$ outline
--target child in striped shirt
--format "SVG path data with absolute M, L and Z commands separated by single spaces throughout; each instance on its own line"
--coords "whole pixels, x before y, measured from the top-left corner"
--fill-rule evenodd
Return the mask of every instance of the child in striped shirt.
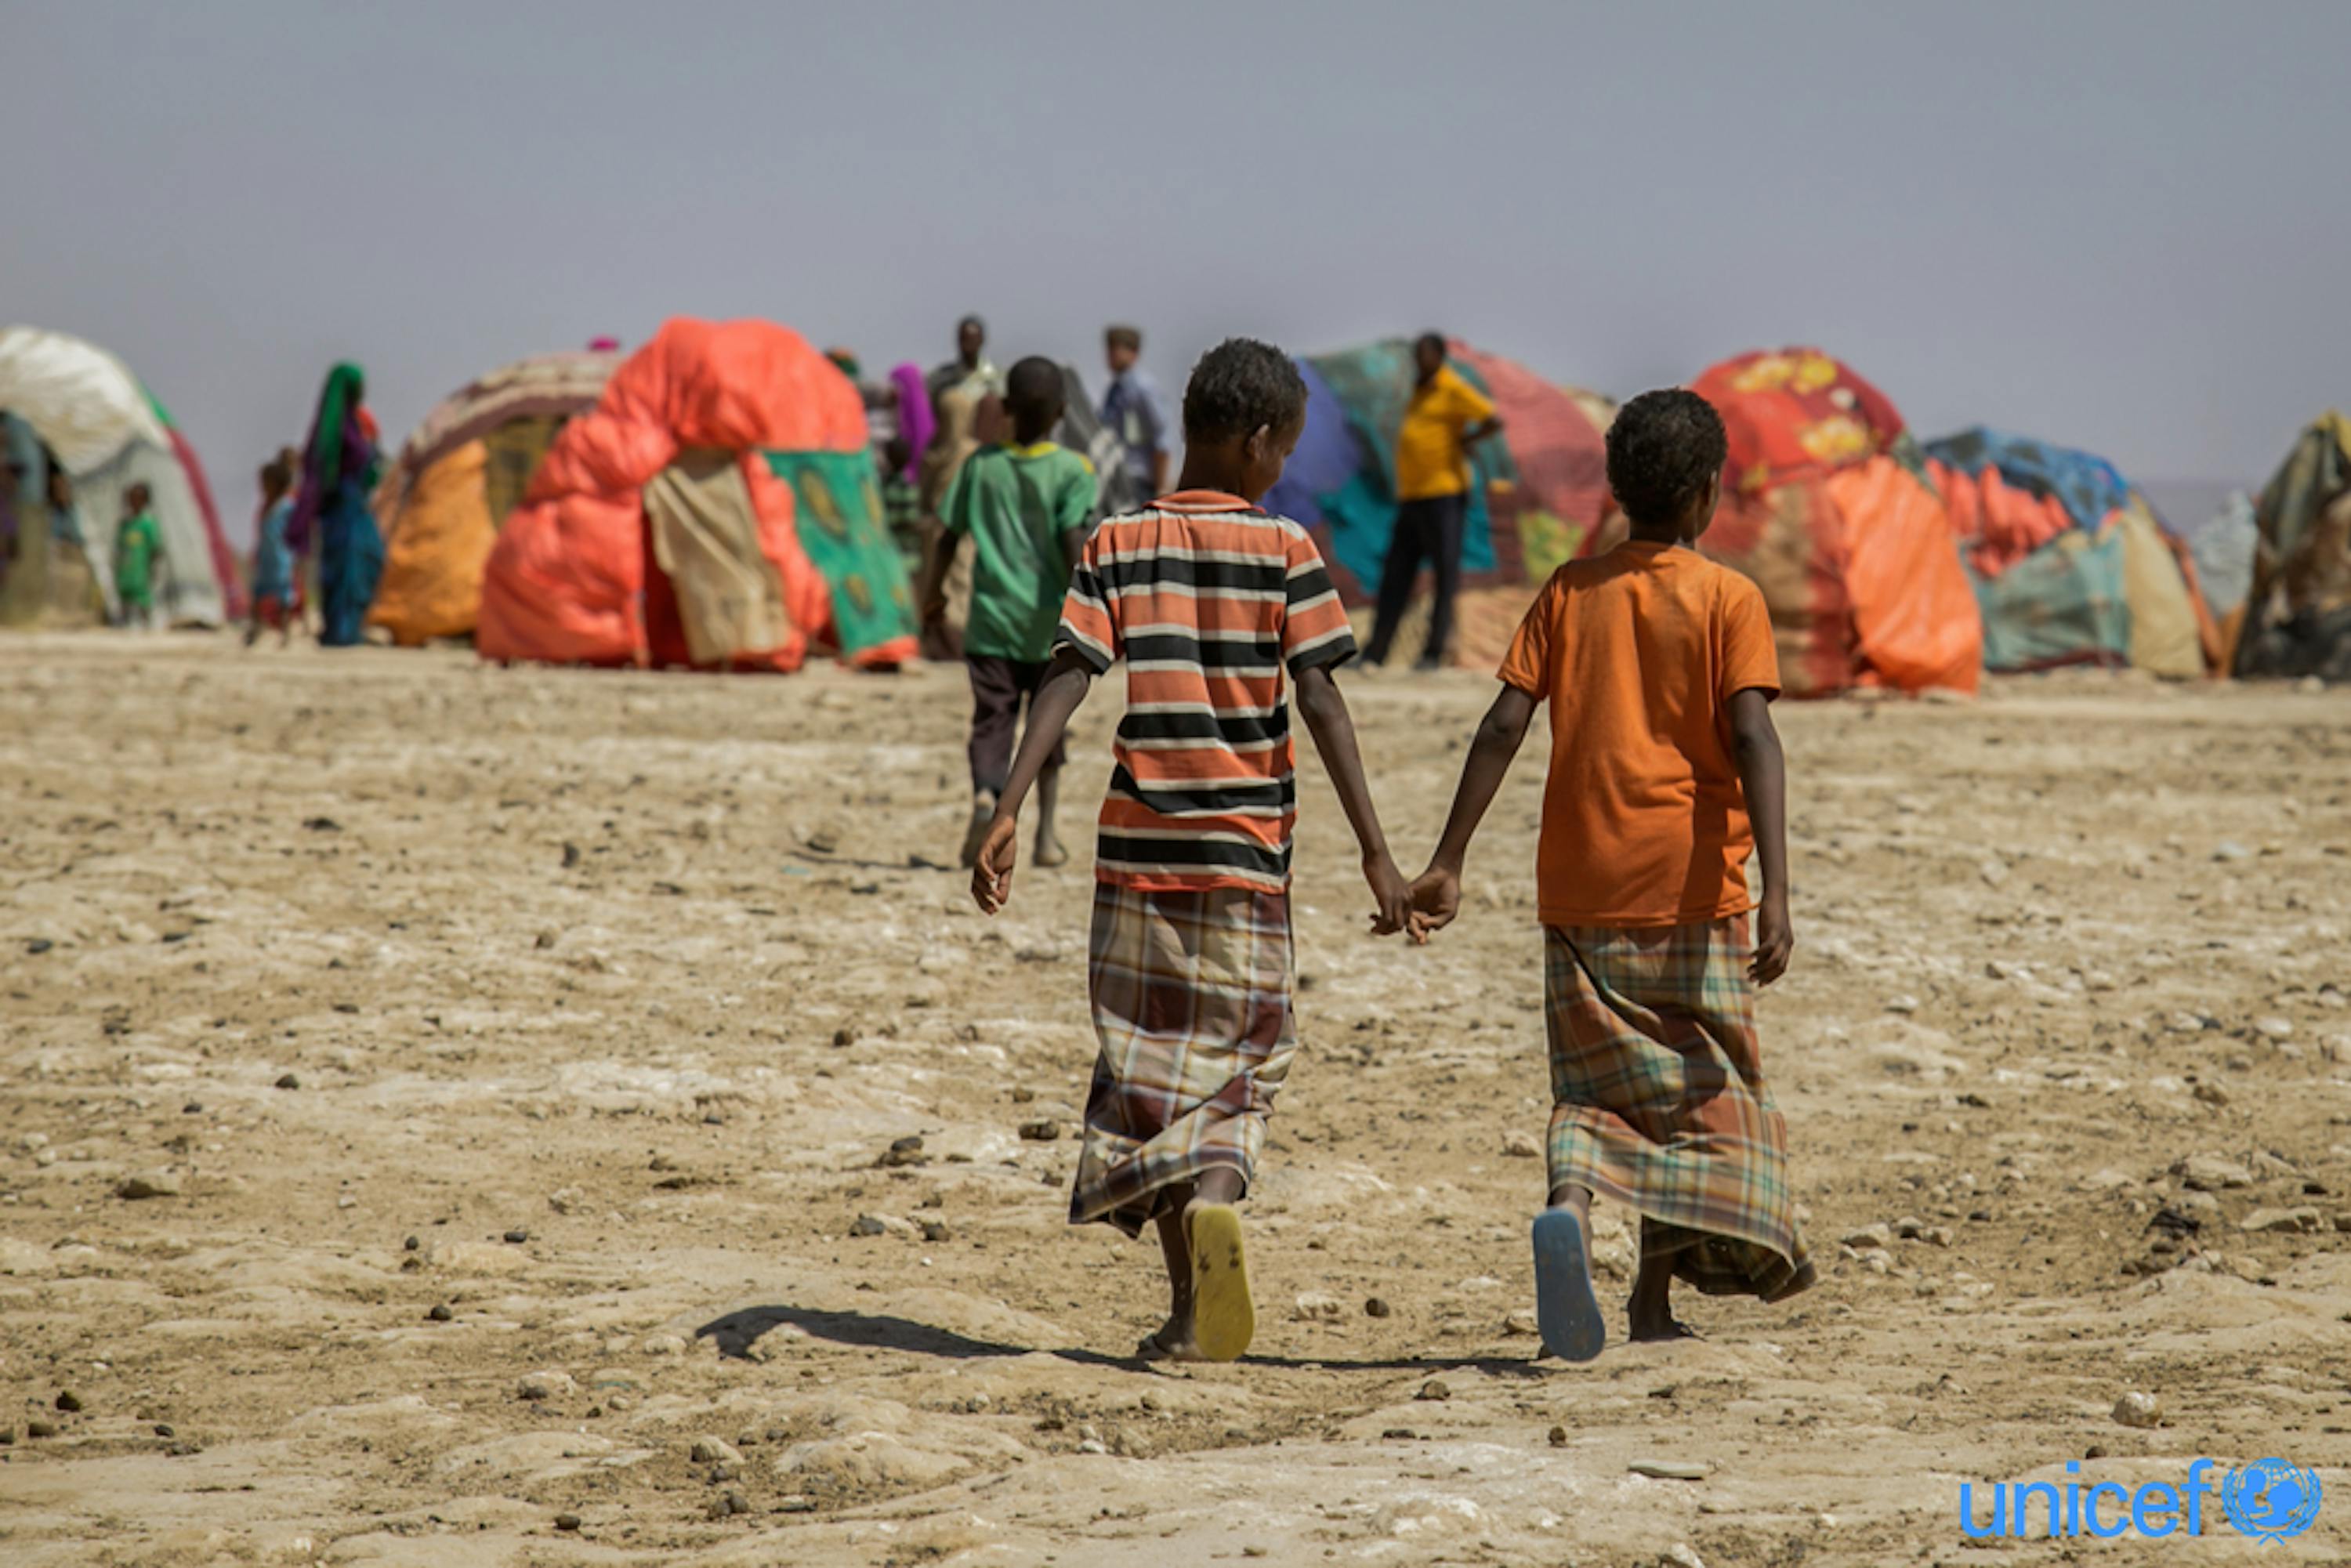
M 1169 1319 L 1137 1347 L 1144 1358 L 1234 1360 L 1254 1332 L 1238 1210 L 1263 1144 L 1268 1114 L 1295 1049 L 1289 885 L 1296 781 L 1287 704 L 1290 686 L 1361 846 L 1375 936 L 1406 928 L 1410 891 L 1389 852 L 1365 781 L 1351 718 L 1332 674 L 1356 648 L 1318 549 L 1300 524 L 1258 508 L 1303 432 L 1307 390 L 1294 364 L 1272 346 L 1238 338 L 1211 350 L 1195 369 L 1184 398 L 1185 458 L 1178 490 L 1136 513 L 1105 519 L 1088 540 L 1071 580 L 1052 660 L 973 870 L 974 898 L 991 915 L 1008 901 L 1017 854 L 1017 815 L 1094 679 L 1126 659 L 1128 698 L 1099 832 L 1088 979 L 1099 1042 L 1071 1210 L 1071 1223 L 1108 1221 L 1133 1237 L 1155 1221 L 1170 1282 Z

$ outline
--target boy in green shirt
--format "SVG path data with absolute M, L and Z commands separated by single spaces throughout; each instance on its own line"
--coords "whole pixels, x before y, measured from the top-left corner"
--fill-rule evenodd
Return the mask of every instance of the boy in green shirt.
M 1021 707 L 1034 696 L 1050 658 L 1071 570 L 1083 548 L 1096 497 L 1096 478 L 1088 460 L 1047 440 L 1063 413 L 1062 373 L 1051 361 L 1031 356 L 1013 365 L 1003 399 L 1014 437 L 973 455 L 961 468 L 942 508 L 942 531 L 934 544 L 918 597 L 927 626 L 945 618 L 946 581 L 961 538 L 973 540 L 972 596 L 962 644 L 975 702 L 968 753 L 973 786 L 973 809 L 961 862 L 971 866 L 1008 777 Z M 1053 829 L 1060 772 L 1067 753 L 1058 745 L 1038 782 L 1039 821 L 1033 861 L 1040 865 L 1060 865 L 1069 859 Z
M 127 627 L 135 620 L 142 630 L 152 629 L 154 602 L 153 566 L 161 549 L 160 528 L 151 512 L 152 494 L 145 483 L 135 483 L 125 489 L 123 497 L 125 512 L 115 543 L 114 574 L 122 622 Z

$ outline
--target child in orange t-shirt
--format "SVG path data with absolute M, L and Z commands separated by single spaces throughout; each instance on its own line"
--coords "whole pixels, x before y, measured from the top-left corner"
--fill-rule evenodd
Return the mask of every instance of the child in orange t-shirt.
M 1433 931 L 1456 917 L 1464 855 L 1541 703 L 1549 704 L 1552 733 L 1537 867 L 1553 1104 L 1548 1141 L 1549 1208 L 1533 1226 L 1540 1326 L 1547 1348 L 1573 1362 L 1597 1355 L 1604 1336 L 1589 1270 L 1589 1203 L 1598 1192 L 1642 1214 L 1641 1262 L 1628 1310 L 1632 1340 L 1686 1338 L 1667 1296 L 1676 1275 L 1705 1292 L 1782 1300 L 1814 1282 L 1785 1177 L 1785 1127 L 1761 1074 L 1753 993 L 1785 972 L 1792 946 L 1786 873 L 1783 757 L 1769 709 L 1780 685 L 1769 614 L 1755 585 L 1689 549 L 1713 517 L 1727 447 L 1721 421 L 1702 397 L 1679 390 L 1649 392 L 1625 405 L 1607 435 L 1607 476 L 1631 536 L 1613 551 L 1557 570 L 1526 616 L 1499 673 L 1504 687 L 1478 729 L 1438 850 L 1415 890 L 1416 926 Z M 1750 901 L 1744 866 L 1761 851 L 1761 907 Z

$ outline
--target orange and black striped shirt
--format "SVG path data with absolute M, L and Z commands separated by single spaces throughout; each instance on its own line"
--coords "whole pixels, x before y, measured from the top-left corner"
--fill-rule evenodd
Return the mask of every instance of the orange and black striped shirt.
M 1290 677 L 1353 657 L 1356 643 L 1321 554 L 1303 527 L 1226 494 L 1195 491 L 1165 497 L 1140 512 L 1108 518 L 1095 529 L 1073 574 L 1056 641 L 1102 674 L 1121 656 L 1127 660 L 1127 709 L 1115 735 L 1115 768 L 1100 820 L 1097 878 L 1150 892 L 1237 886 L 1280 892 L 1288 886 L 1296 796 L 1287 687 Z

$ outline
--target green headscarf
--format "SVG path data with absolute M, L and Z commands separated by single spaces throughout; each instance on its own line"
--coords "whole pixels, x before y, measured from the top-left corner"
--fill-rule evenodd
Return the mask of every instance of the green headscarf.
M 339 480 L 346 425 L 360 399 L 359 394 L 363 383 L 363 372 L 358 365 L 347 361 L 335 364 L 325 382 L 311 438 L 310 466 L 317 476 L 318 491 L 322 497 L 333 492 Z

